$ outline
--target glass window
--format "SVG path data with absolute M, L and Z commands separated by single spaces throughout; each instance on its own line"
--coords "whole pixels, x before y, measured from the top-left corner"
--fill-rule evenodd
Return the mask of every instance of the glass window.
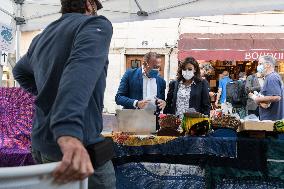
M 132 69 L 137 68 L 139 68 L 141 65 L 141 61 L 136 59 L 137 60 L 131 60 L 131 67 Z

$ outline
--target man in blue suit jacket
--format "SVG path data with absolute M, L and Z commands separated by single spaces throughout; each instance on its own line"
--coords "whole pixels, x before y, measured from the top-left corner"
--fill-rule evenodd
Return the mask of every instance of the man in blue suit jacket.
M 164 79 L 160 76 L 158 70 L 160 66 L 159 58 L 156 52 L 149 52 L 144 56 L 144 60 L 142 68 L 131 69 L 127 70 L 122 79 L 116 95 L 115 100 L 117 104 L 123 106 L 124 109 L 133 109 L 138 108 L 142 109 L 146 108 L 152 101 L 152 104 L 156 100 L 160 109 L 164 109 L 166 105 L 165 101 L 165 95 L 166 83 Z

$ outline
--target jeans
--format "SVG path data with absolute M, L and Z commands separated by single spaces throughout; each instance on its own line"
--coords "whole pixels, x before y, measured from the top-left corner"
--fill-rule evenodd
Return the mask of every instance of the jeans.
M 113 165 L 111 161 L 108 161 L 103 165 L 97 168 L 95 168 L 94 173 L 93 175 L 88 178 L 88 189 L 115 189 L 116 187 L 116 182 L 115 173 Z M 34 159 L 38 164 L 49 163 L 54 162 L 61 161 L 61 159 L 55 159 L 51 157 L 44 155 L 42 155 L 39 151 L 35 150 L 32 150 L 32 154 Z

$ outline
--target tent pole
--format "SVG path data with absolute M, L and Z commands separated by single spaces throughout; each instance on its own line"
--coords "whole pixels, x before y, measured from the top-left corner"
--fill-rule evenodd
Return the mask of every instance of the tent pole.
M 20 58 L 20 48 L 21 32 L 21 25 L 19 23 L 15 23 L 17 24 L 16 27 L 16 42 L 17 40 L 16 45 L 16 62 L 18 62 Z M 22 18 L 22 4 L 18 3 L 19 4 L 15 4 L 17 5 L 16 18 Z
M 16 62 L 18 62 L 20 58 L 20 43 L 21 35 L 20 26 L 17 26 L 16 35 L 17 37 L 16 42 L 17 40 L 16 49 Z
M 21 24 L 23 24 L 25 23 L 25 19 L 23 18 L 22 11 L 23 4 L 25 0 L 14 0 L 15 3 L 17 7 L 16 11 L 16 15 L 15 19 L 16 23 L 16 64 L 20 59 L 20 48 L 21 42 L 20 44 L 21 36 Z M 14 82 L 14 86 L 17 87 L 19 87 L 19 84 L 16 82 Z

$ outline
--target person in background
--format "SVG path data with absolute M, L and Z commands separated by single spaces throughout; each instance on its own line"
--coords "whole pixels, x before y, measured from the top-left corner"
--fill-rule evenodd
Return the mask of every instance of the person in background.
M 150 52 L 145 54 L 143 63 L 142 68 L 138 68 L 132 69 L 127 70 L 121 80 L 115 99 L 117 105 L 121 105 L 125 109 L 137 109 L 135 108 L 143 109 L 151 106 L 156 108 L 155 102 L 157 101 L 158 106 L 160 109 L 164 109 L 166 105 L 165 98 L 166 81 L 160 76 L 159 71 L 161 61 L 159 61 L 160 58 L 158 54 L 154 52 Z
M 236 92 L 239 96 L 240 101 L 235 104 L 232 104 L 232 113 L 237 113 L 242 120 L 247 114 L 246 109 L 247 97 L 246 88 L 245 90 L 246 83 L 246 79 L 247 77 L 245 72 L 240 72 L 239 75 L 239 80 L 237 81 L 238 85 L 237 84 L 238 88 Z
M 169 84 L 169 90 L 167 96 L 166 102 L 167 102 L 165 110 L 164 108 L 164 113 L 169 114 L 175 114 L 176 116 L 183 117 L 183 114 L 193 109 L 197 112 L 204 114 L 209 116 L 210 112 L 209 89 L 208 91 L 209 86 L 207 81 L 201 78 L 200 74 L 200 70 L 198 62 L 192 57 L 188 57 L 180 64 L 177 73 L 177 79 L 173 81 Z
M 210 63 L 209 62 L 207 63 L 200 63 L 199 65 L 201 77 L 209 82 L 210 78 L 211 75 L 210 75 L 214 70 L 214 69 Z M 215 109 L 215 104 L 217 93 L 216 93 L 212 91 L 210 91 L 210 85 L 209 88 L 209 95 L 211 104 L 211 108 Z
M 106 150 L 99 154 L 101 160 L 95 168 L 92 164 L 94 158 L 90 159 L 88 148 L 94 149 L 93 146 L 104 144 L 108 141 L 100 134 L 103 128 L 102 115 L 103 104 L 107 73 L 109 48 L 112 36 L 113 30 L 111 22 L 103 16 L 97 16 L 97 10 L 103 7 L 98 0 L 61 0 L 61 17 L 49 25 L 37 36 L 33 40 L 26 54 L 17 63 L 13 70 L 13 74 L 16 81 L 26 90 L 36 95 L 35 108 L 35 115 L 32 130 L 32 154 L 37 163 L 55 162 L 62 161 L 53 173 L 56 182 L 63 183 L 84 179 L 89 176 L 89 188 L 105 188 L 110 189 L 116 187 L 116 182 L 114 168 L 110 159 L 105 159 Z
M 276 61 L 273 56 L 268 55 L 264 55 L 266 56 L 261 56 L 259 59 L 259 64 L 257 68 L 260 73 L 265 77 L 264 85 L 260 92 L 261 94 L 259 95 L 251 93 L 249 95 L 255 102 L 255 103 L 259 105 L 259 112 L 260 120 L 270 120 L 274 121 L 276 120 L 280 120 L 284 118 L 284 101 L 283 97 L 284 93 L 284 88 L 282 80 L 279 74 L 275 72 L 275 67 Z
M 205 80 L 209 81 L 210 74 L 213 70 L 214 72 L 214 69 L 210 63 L 200 63 L 199 66 L 200 70 L 200 74 L 202 78 L 203 79 L 207 79 Z
M 219 100 L 220 100 L 222 112 L 225 114 L 227 114 L 229 110 L 228 109 L 227 105 L 226 104 L 226 87 L 227 83 L 231 82 L 232 80 L 229 76 L 229 72 L 227 71 L 223 71 L 222 75 L 223 77 L 220 81 L 219 79 L 219 84 L 217 96 L 215 104 L 216 107 L 218 107 Z
M 257 73 L 253 73 L 253 74 L 247 77 L 246 84 L 246 90 L 247 94 L 252 93 L 255 91 L 258 92 L 260 92 L 262 87 L 263 87 L 264 81 L 264 79 L 262 75 L 258 69 Z M 258 118 L 259 116 L 259 109 L 257 104 L 250 98 L 248 98 L 247 101 L 247 105 L 246 107 L 248 116 L 249 115 L 253 114 L 256 115 Z

